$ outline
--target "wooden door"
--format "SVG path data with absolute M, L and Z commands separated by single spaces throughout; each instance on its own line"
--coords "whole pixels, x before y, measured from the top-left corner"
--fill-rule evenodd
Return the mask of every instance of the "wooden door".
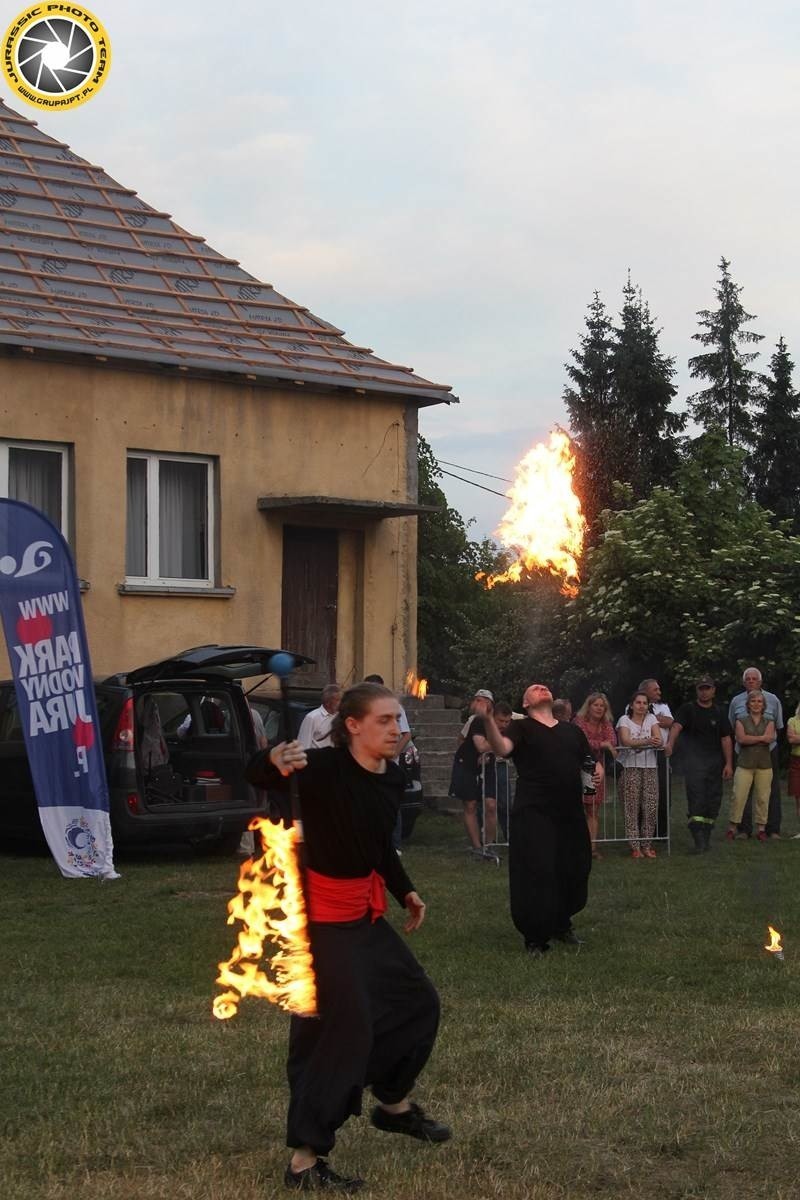
M 338 532 L 331 529 L 285 526 L 283 542 L 282 629 L 282 646 L 316 659 L 316 665 L 294 675 L 295 682 L 306 686 L 321 687 L 336 680 L 336 647 L 338 580 Z

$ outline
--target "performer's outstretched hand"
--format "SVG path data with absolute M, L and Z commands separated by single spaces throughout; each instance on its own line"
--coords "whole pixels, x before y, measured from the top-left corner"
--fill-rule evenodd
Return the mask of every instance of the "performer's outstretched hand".
M 405 933 L 410 933 L 419 929 L 425 918 L 426 905 L 415 891 L 407 894 L 405 898 L 405 906 L 409 914 L 408 919 L 404 927 Z
M 273 747 L 269 754 L 270 760 L 283 776 L 287 777 L 295 771 L 300 770 L 307 766 L 307 759 L 305 749 L 297 740 L 289 742 L 283 742 Z

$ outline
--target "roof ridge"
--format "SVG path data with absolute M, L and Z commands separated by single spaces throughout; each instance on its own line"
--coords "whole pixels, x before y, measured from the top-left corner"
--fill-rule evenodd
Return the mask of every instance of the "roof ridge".
M 68 144 L 55 140 L 0 98 L 0 345 L 71 356 L 85 352 L 96 360 L 227 374 L 273 383 L 279 380 L 414 396 L 419 404 L 453 400 L 448 386 L 435 384 L 346 340 L 343 331 L 246 271 L 239 262 L 215 251 L 201 236 L 186 231 L 168 214 L 150 206 L 136 192 L 117 183 L 102 168 L 76 155 Z

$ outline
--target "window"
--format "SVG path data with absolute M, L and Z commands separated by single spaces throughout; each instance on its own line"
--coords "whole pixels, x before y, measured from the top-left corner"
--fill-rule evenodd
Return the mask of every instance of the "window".
M 0 446 L 0 495 L 28 503 L 40 510 L 59 528 L 64 535 L 68 537 L 68 447 L 44 442 L 21 442 L 1 441 Z
M 126 573 L 129 580 L 160 584 L 189 582 L 198 586 L 211 586 L 214 578 L 213 545 L 214 513 L 213 462 L 208 459 L 131 452 L 127 461 L 127 516 Z

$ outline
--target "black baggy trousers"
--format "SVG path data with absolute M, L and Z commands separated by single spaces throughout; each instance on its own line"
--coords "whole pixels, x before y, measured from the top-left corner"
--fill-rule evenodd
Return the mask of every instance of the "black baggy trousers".
M 511 914 L 514 925 L 529 945 L 544 946 L 550 938 L 569 929 L 572 917 L 586 906 L 588 893 L 588 880 L 591 868 L 591 845 L 586 821 L 583 812 L 556 817 L 532 806 L 512 811 L 510 826 L 509 868 Z
M 335 1143 L 335 1134 L 351 1114 L 360 1115 L 363 1087 L 370 1086 L 378 1101 L 393 1104 L 407 1097 L 431 1053 L 439 1022 L 439 998 L 430 980 L 400 936 L 382 917 L 372 923 L 368 917 L 358 922 L 335 924 L 311 923 L 309 929 L 317 983 L 319 1018 L 292 1017 L 287 1072 L 291 1092 L 287 1126 L 287 1145 L 293 1148 L 307 1145 L 319 1154 L 327 1154 Z

